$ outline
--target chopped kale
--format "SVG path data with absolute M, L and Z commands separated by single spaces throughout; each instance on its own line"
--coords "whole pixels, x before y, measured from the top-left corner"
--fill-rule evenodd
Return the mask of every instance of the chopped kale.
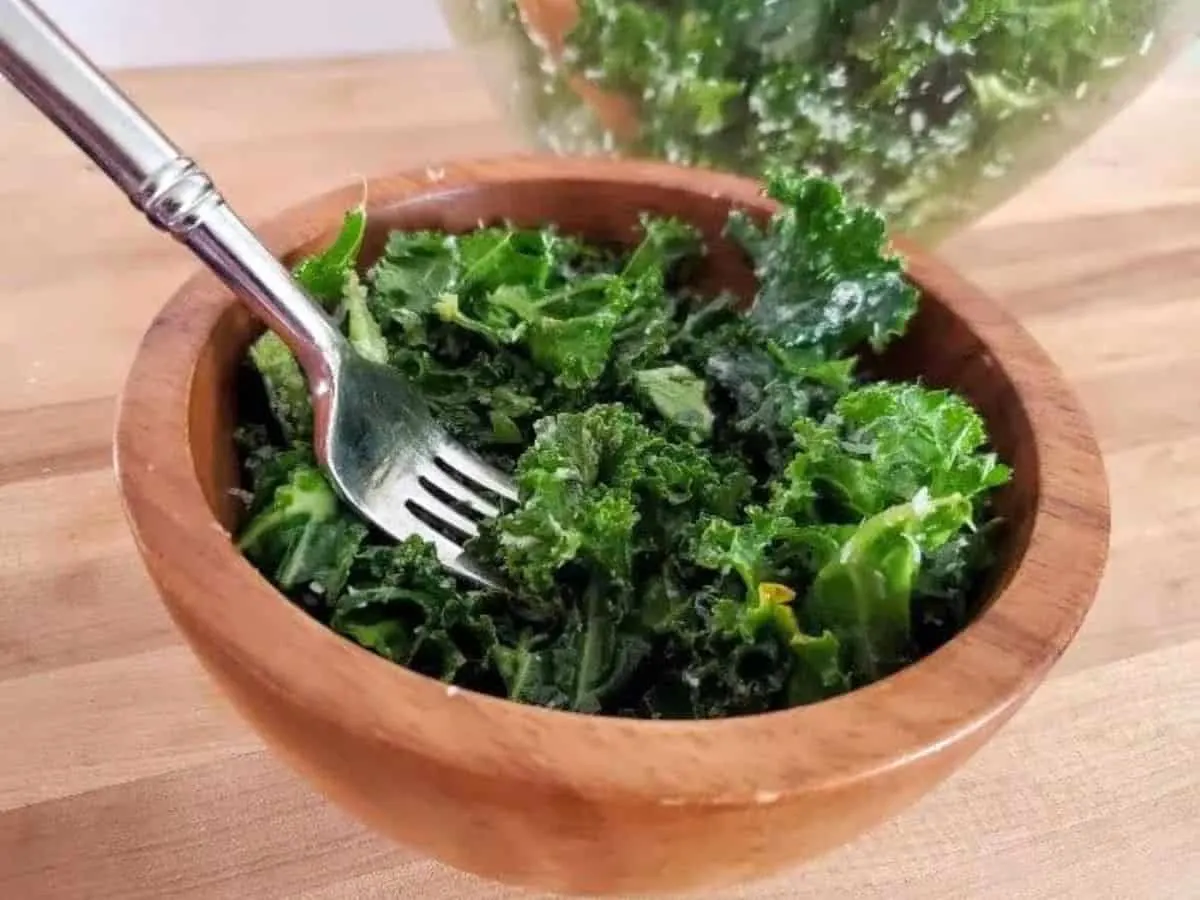
M 984 422 L 961 396 L 915 383 L 865 382 L 855 374 L 855 353 L 881 350 L 905 331 L 919 299 L 887 245 L 879 214 L 850 204 L 829 181 L 781 171 L 767 184 L 779 210 L 763 225 L 736 214 L 728 225 L 758 275 L 758 293 L 744 316 L 726 296 L 696 302 L 686 274 L 705 248 L 696 229 L 675 220 L 644 217 L 641 242 L 623 251 L 593 246 L 553 230 L 490 225 L 464 235 L 393 232 L 380 259 L 361 276 L 356 269 L 366 212 L 354 210 L 330 250 L 297 266 L 297 276 L 334 316 L 360 354 L 397 367 L 418 385 L 447 429 L 514 475 L 520 503 L 484 527 L 469 552 L 505 575 L 509 591 L 484 591 L 456 581 L 417 536 L 398 542 L 367 527 L 341 502 L 311 455 L 311 413 L 301 371 L 285 346 L 267 335 L 248 354 L 267 396 L 259 419 L 242 421 L 238 434 L 248 501 L 238 547 L 280 590 L 336 632 L 387 659 L 437 679 L 525 703 L 596 714 L 673 718 L 742 715 L 820 701 L 888 675 L 950 639 L 973 615 L 994 547 L 990 497 L 1011 475 L 988 446 Z M 761 24 L 743 38 L 787 49 L 784 34 Z
M 526 116 L 538 124 L 540 138 L 555 151 L 621 152 L 761 176 L 776 166 L 810 167 L 834 179 L 857 200 L 880 208 L 898 227 L 940 230 L 987 200 L 991 184 L 1009 172 L 1036 168 L 1041 136 L 1070 135 L 1079 106 L 1089 104 L 1145 54 L 1178 1 L 1155 0 L 577 0 L 578 18 L 561 54 L 525 33 L 515 0 L 475 0 L 493 19 L 480 40 L 509 42 L 520 65 L 516 90 Z M 579 78 L 623 98 L 632 109 L 632 128 L 606 133 L 573 85 Z

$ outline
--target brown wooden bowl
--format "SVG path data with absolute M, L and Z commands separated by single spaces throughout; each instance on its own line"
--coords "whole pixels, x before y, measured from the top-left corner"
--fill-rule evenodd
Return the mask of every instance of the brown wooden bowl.
M 240 510 L 228 490 L 238 483 L 232 435 L 236 367 L 259 327 L 214 277 L 201 273 L 185 284 L 153 322 L 137 356 L 120 406 L 116 456 L 121 492 L 141 553 L 170 613 L 203 664 L 266 742 L 330 798 L 377 829 L 453 866 L 501 881 L 567 892 L 610 893 L 710 887 L 766 875 L 840 844 L 909 805 L 959 766 L 1017 710 L 1067 646 L 1090 607 L 1106 555 L 1109 520 L 1105 475 L 1089 424 L 1052 363 L 1004 309 L 917 247 L 898 241 L 926 301 L 909 334 L 884 361 L 891 373 L 916 375 L 963 391 L 986 416 L 998 450 L 1017 472 L 999 502 L 1010 523 L 989 604 L 966 630 L 932 655 L 881 682 L 832 700 L 788 711 L 715 721 L 661 722 L 592 717 L 531 707 L 447 687 L 380 658 L 329 631 L 276 591 L 230 543 Z M 370 181 L 368 258 L 378 253 L 388 228 L 471 229 L 481 219 L 557 225 L 594 239 L 631 241 L 640 211 L 677 215 L 700 226 L 714 247 L 704 277 L 745 291 L 751 275 L 719 232 L 732 205 L 766 216 L 772 208 L 751 181 L 659 164 L 531 159 L 455 164 L 436 180 L 417 172 Z M 328 241 L 362 189 L 358 184 L 300 205 L 262 229 L 272 248 L 289 260 Z

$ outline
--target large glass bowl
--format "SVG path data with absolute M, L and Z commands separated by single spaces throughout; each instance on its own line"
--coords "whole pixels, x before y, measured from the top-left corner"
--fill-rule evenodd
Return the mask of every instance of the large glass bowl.
M 1058 159 L 1130 99 L 1200 27 L 1200 0 L 441 0 L 456 38 L 474 52 L 490 85 L 536 147 L 563 153 L 642 155 L 758 175 L 776 163 L 814 168 L 838 180 L 854 196 L 882 208 L 894 224 L 927 240 L 938 240 L 1000 202 Z

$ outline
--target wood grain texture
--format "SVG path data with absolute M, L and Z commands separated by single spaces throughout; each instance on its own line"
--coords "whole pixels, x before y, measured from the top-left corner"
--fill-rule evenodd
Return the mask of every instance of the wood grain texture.
M 0 896 L 22 898 L 152 897 L 509 898 L 532 896 L 460 875 L 373 836 L 316 795 L 260 747 L 190 661 L 138 564 L 106 466 L 113 400 L 144 327 L 194 265 L 184 252 L 144 229 L 119 195 L 14 97 L 0 93 L 0 191 L 7 214 L 0 235 L 0 499 L 5 515 L 0 552 L 0 702 L 7 714 L 3 761 L 28 773 L 6 783 L 0 818 Z M 1008 305 L 1064 369 L 1095 421 L 1113 488 L 1112 560 L 1099 599 L 1071 649 L 1027 706 L 960 772 L 899 818 L 789 876 L 708 896 L 722 898 L 1192 898 L 1200 876 L 1194 812 L 1200 805 L 1194 758 L 1200 742 L 1200 560 L 1200 411 L 1190 379 L 1200 334 L 1200 68 L 1185 61 L 1057 171 L 945 248 L 954 262 Z M 451 57 L 137 75 L 122 82 L 205 162 L 240 209 L 257 218 L 354 176 L 443 158 L 504 151 L 515 145 L 466 67 Z M 223 99 L 205 113 L 195 98 Z

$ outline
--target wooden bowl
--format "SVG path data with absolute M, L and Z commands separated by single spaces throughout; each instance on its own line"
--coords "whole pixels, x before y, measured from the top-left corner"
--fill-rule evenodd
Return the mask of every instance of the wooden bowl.
M 213 678 L 269 745 L 336 803 L 389 836 L 458 868 L 501 881 L 566 892 L 619 893 L 718 886 L 765 875 L 837 846 L 909 805 L 959 766 L 1017 710 L 1067 646 L 1090 607 L 1106 555 L 1109 520 L 1105 475 L 1089 424 L 1052 363 L 1004 309 L 930 256 L 899 240 L 926 301 L 909 334 L 884 361 L 890 371 L 961 389 L 984 413 L 1001 455 L 1015 466 L 1016 480 L 999 498 L 1010 525 L 988 606 L 964 632 L 927 658 L 872 686 L 806 708 L 717 721 L 661 722 L 592 717 L 531 707 L 447 687 L 373 655 L 323 627 L 273 589 L 230 543 L 240 510 L 229 491 L 238 482 L 233 443 L 235 369 L 259 327 L 216 279 L 202 272 L 185 284 L 153 322 L 136 357 L 120 407 L 116 451 L 120 488 L 140 551 L 172 617 Z M 639 211 L 674 214 L 700 225 L 713 247 L 704 278 L 747 290 L 751 275 L 719 231 L 733 205 L 767 216 L 772 207 L 749 180 L 650 163 L 531 159 L 455 164 L 436 174 L 408 173 L 370 182 L 368 257 L 378 253 L 388 228 L 461 229 L 502 217 L 529 226 L 550 222 L 593 238 L 631 241 Z M 302 204 L 273 221 L 261 233 L 289 261 L 329 240 L 362 188 L 354 185 Z

